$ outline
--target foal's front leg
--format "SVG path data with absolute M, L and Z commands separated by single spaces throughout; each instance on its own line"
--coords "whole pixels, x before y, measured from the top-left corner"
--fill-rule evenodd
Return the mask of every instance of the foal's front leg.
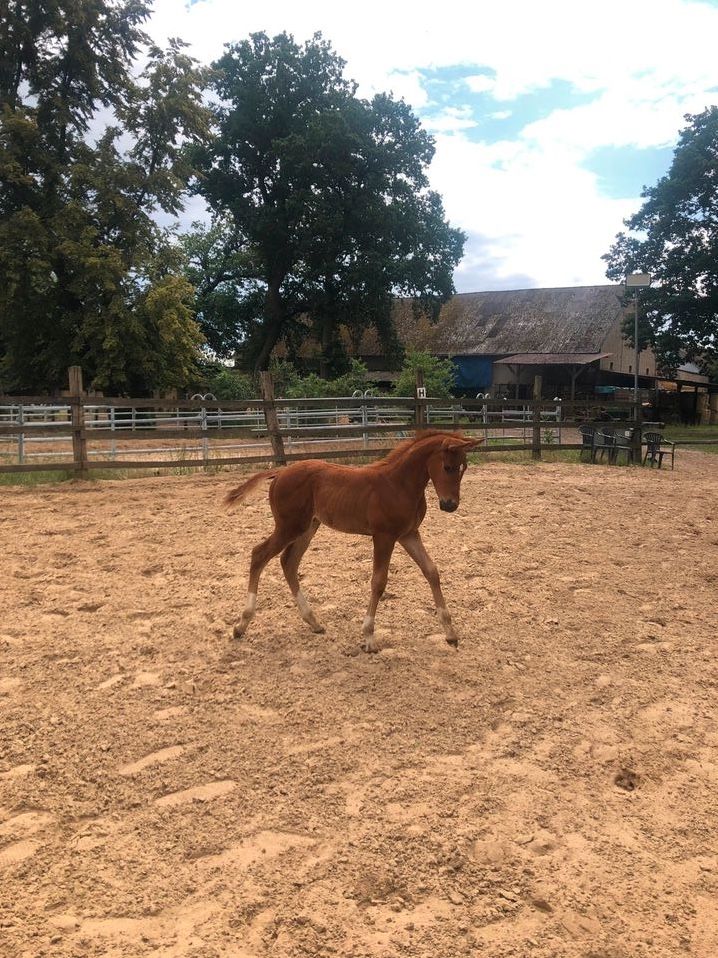
M 435 603 L 439 620 L 444 629 L 447 643 L 455 647 L 458 647 L 458 636 L 453 627 L 451 617 L 449 613 L 441 590 L 440 579 L 437 567 L 426 551 L 418 530 L 398 540 L 402 546 L 419 567 L 430 585 Z
M 371 583 L 371 596 L 362 628 L 363 644 L 364 651 L 369 652 L 377 651 L 374 635 L 374 625 L 376 610 L 387 583 L 389 565 L 396 539 L 386 536 L 373 536 L 374 554 L 373 571 Z

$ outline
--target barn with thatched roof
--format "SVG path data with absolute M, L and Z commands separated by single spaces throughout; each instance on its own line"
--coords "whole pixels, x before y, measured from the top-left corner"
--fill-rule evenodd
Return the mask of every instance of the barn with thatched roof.
M 571 396 L 578 389 L 582 392 L 633 385 L 635 353 L 622 337 L 621 326 L 625 311 L 623 285 L 598 286 L 461 293 L 445 303 L 435 324 L 426 315 L 416 315 L 410 300 L 397 301 L 394 314 L 399 338 L 407 348 L 425 350 L 437 356 L 451 357 L 455 365 L 457 389 L 467 392 L 488 392 L 522 397 L 529 395 L 535 375 L 542 375 L 545 394 Z M 359 348 L 360 356 L 375 373 L 381 373 L 381 352 L 377 340 L 367 335 Z M 651 350 L 645 350 L 640 357 L 639 379 L 643 387 L 653 386 L 656 374 L 656 360 Z
M 408 349 L 426 351 L 436 356 L 451 358 L 456 370 L 456 391 L 465 395 L 487 394 L 512 398 L 529 398 L 536 375 L 542 376 L 543 396 L 570 398 L 576 395 L 610 394 L 622 389 L 631 390 L 634 383 L 635 351 L 623 338 L 622 325 L 626 312 L 625 288 L 621 283 L 591 286 L 493 291 L 456 294 L 443 306 L 436 321 L 416 310 L 412 300 L 396 300 L 392 313 L 400 342 Z M 390 368 L 375 331 L 367 331 L 357 345 L 345 329 L 343 338 L 349 354 L 365 361 L 373 381 L 387 383 L 396 378 L 396 371 Z M 654 353 L 649 348 L 639 354 L 639 386 L 643 389 L 655 389 L 660 377 Z M 671 383 L 663 381 L 670 388 L 706 388 L 707 378 L 685 368 Z M 317 358 L 319 346 L 306 342 L 301 355 L 310 367 Z

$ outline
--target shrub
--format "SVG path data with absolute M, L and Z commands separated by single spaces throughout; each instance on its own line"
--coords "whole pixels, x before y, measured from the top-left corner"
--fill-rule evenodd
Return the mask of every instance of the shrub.
M 219 371 L 208 380 L 208 391 L 215 395 L 218 400 L 241 401 L 259 398 L 259 389 L 254 377 L 227 368 Z
M 442 360 L 426 352 L 408 352 L 398 378 L 394 387 L 394 394 L 401 396 L 413 396 L 415 391 L 416 373 L 419 369 L 423 372 L 425 385 L 428 397 L 450 398 L 455 379 L 454 368 L 452 361 L 448 359 Z
M 335 379 L 323 379 L 314 373 L 308 375 L 304 377 L 299 377 L 290 385 L 285 394 L 287 398 L 317 398 L 351 396 L 356 389 L 364 389 L 366 385 L 366 379 L 367 367 L 359 361 L 352 360 L 351 367 L 347 373 Z
M 293 393 L 291 392 L 301 380 L 300 375 L 293 363 L 288 360 L 282 360 L 274 358 L 270 364 L 270 372 L 272 376 L 275 396 L 283 398 L 293 398 Z

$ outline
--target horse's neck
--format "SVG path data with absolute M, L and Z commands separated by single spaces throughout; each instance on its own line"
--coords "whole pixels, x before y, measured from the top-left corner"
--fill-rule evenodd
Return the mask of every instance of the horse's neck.
M 409 448 L 404 457 L 388 466 L 388 473 L 405 484 L 415 485 L 423 490 L 429 482 L 429 475 L 427 462 L 434 449 L 432 443 L 420 443 L 415 446 Z

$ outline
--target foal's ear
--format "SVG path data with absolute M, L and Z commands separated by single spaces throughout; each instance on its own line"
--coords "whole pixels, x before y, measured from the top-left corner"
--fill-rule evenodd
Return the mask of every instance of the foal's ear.
M 444 440 L 443 447 L 445 450 L 453 452 L 463 451 L 465 452 L 475 448 L 483 442 L 485 438 L 460 438 L 448 437 Z
M 476 448 L 486 440 L 482 437 L 478 438 L 464 439 L 463 444 L 464 451 L 468 451 Z

